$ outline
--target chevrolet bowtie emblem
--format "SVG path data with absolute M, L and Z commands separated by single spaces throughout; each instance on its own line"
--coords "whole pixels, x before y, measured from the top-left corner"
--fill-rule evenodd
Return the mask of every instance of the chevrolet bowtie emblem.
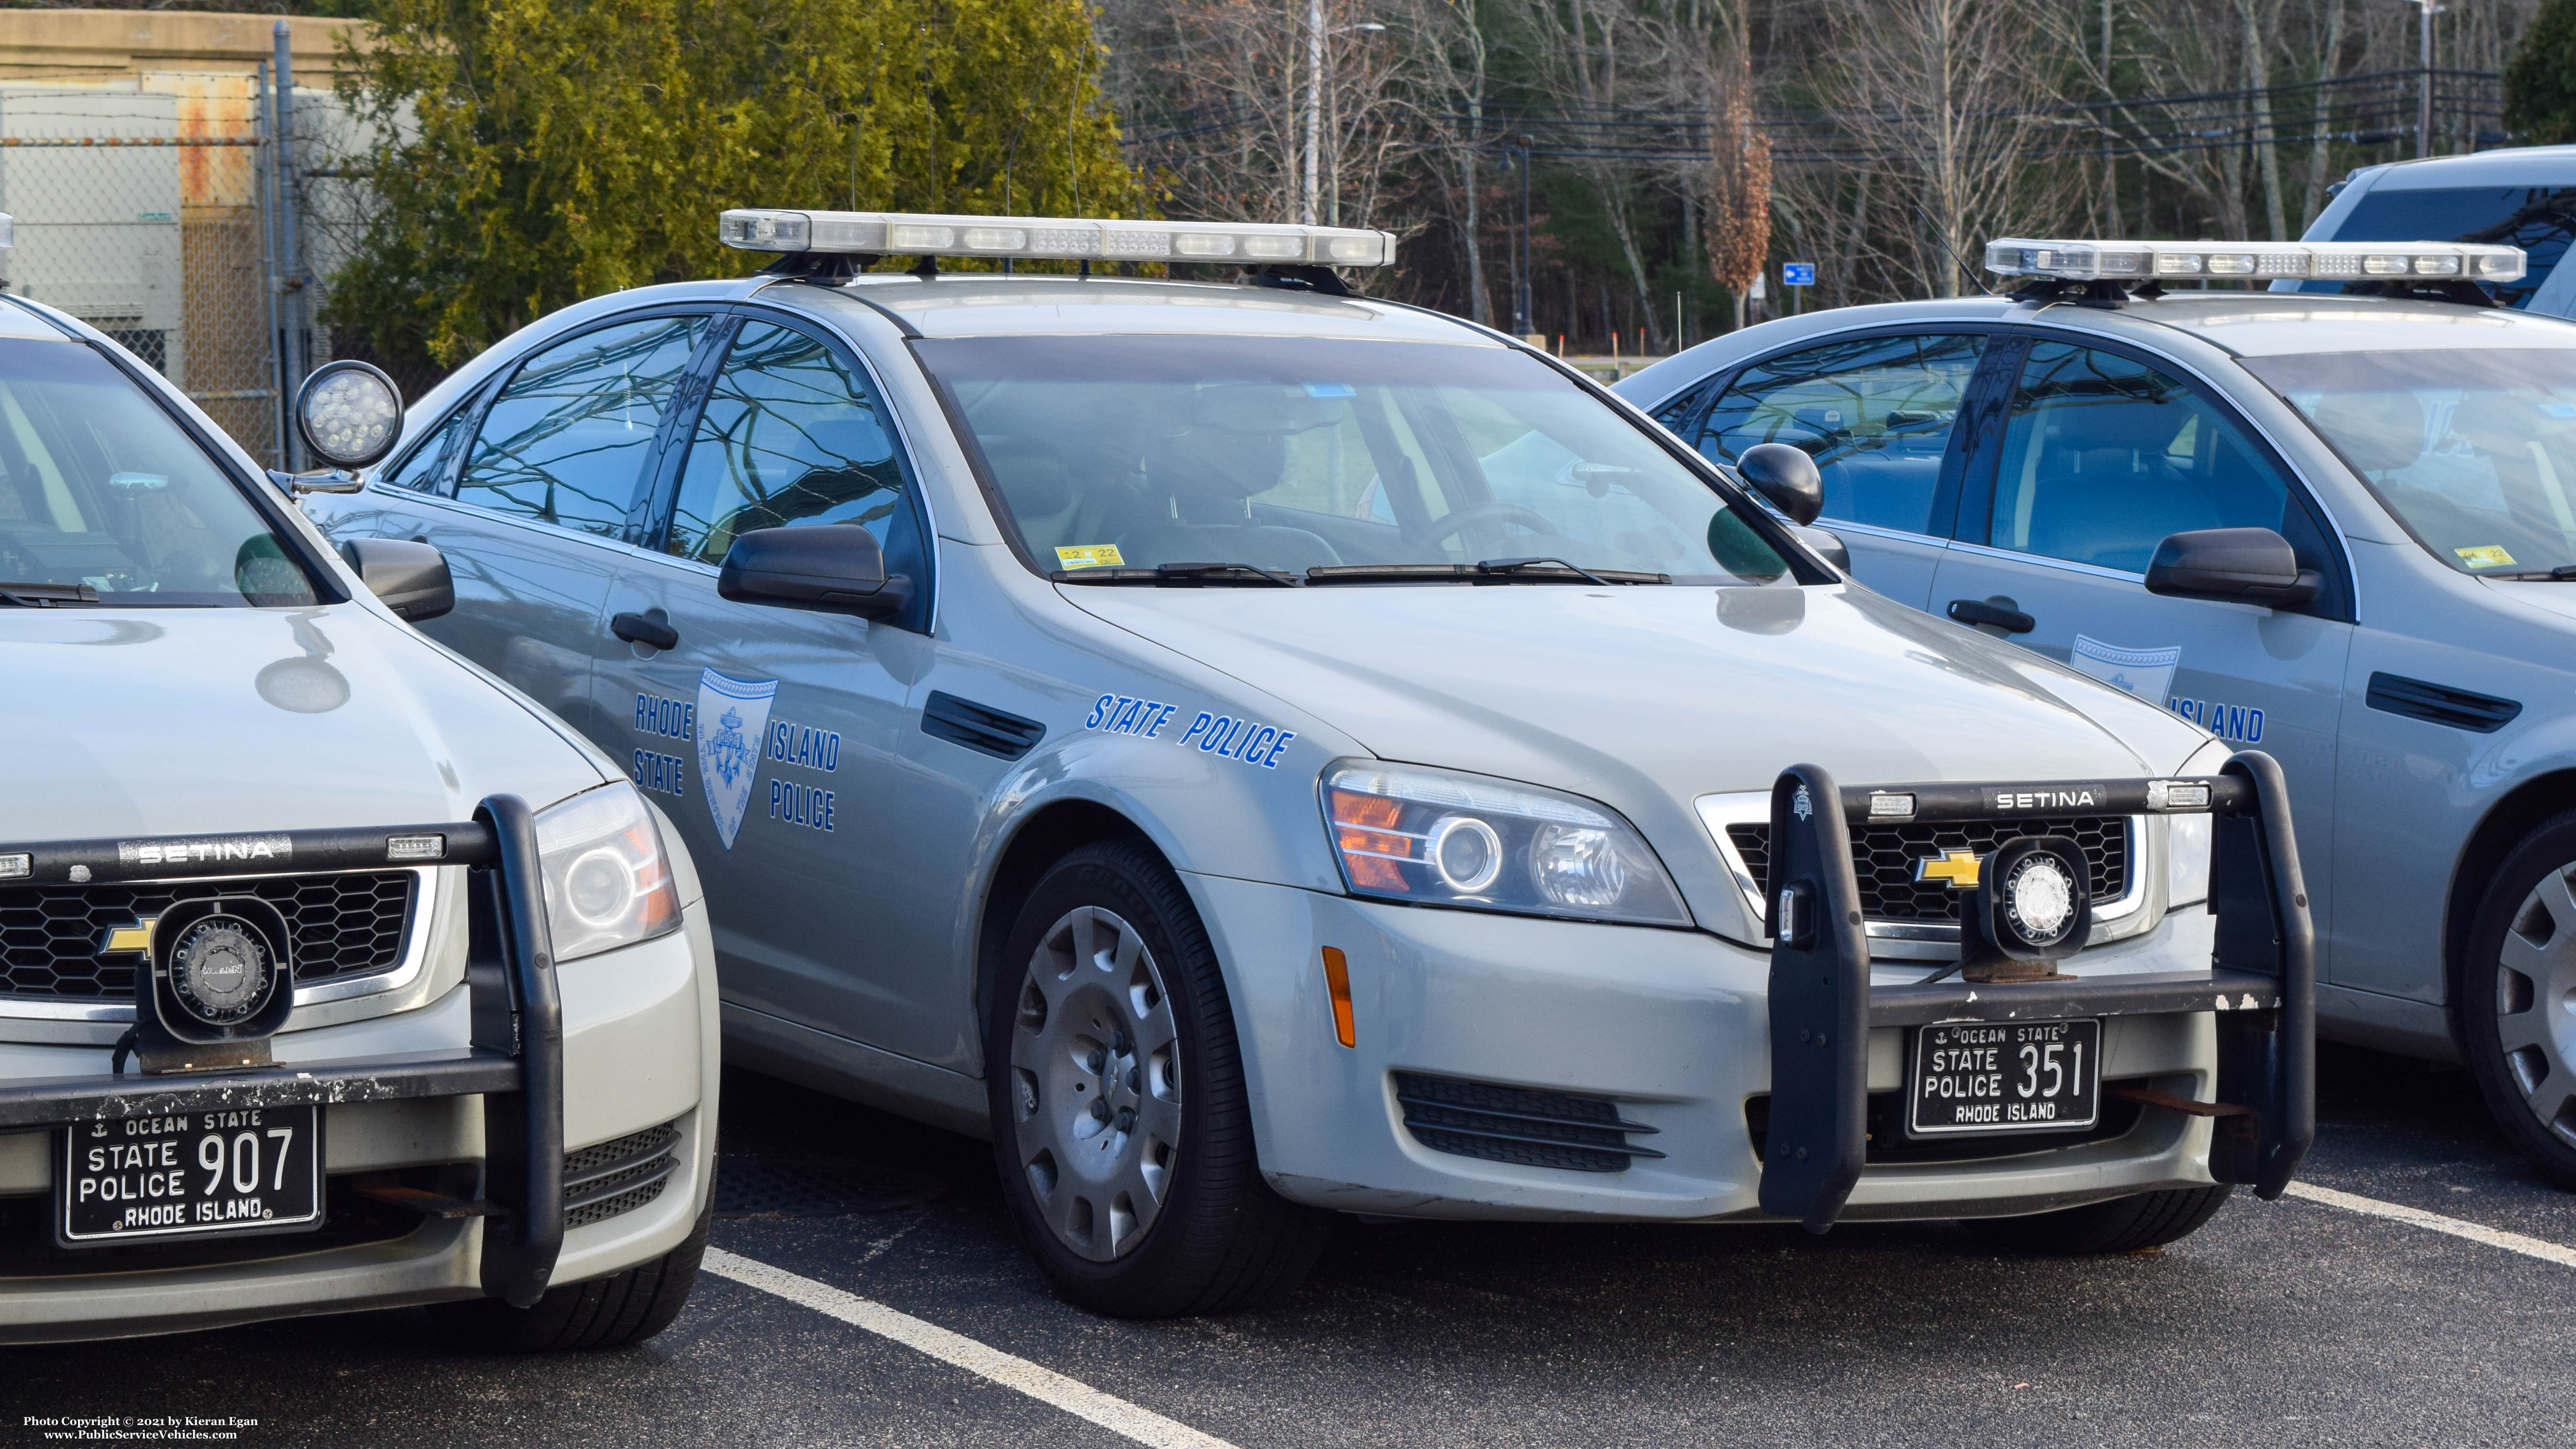
M 156 918 L 145 917 L 130 925 L 113 927 L 100 954 L 139 953 L 150 950 L 152 929 Z
M 1953 890 L 1974 890 L 1980 883 L 1980 857 L 1972 851 L 1951 848 L 1936 858 L 1918 860 L 1914 878 L 1916 882 L 1939 881 L 1947 883 Z

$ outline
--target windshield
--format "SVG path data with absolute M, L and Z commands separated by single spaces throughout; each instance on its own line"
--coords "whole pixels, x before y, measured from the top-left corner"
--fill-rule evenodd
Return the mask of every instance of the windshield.
M 2566 250 L 2576 225 L 2576 188 L 2528 187 L 2477 187 L 2424 190 L 2372 190 L 2365 193 L 2328 239 L 2336 241 L 2453 241 L 2517 246 L 2527 253 L 2527 274 L 2514 283 L 2484 285 L 2507 307 L 2522 307 L 2536 294 Z M 2340 292 L 2344 283 L 2311 281 L 2299 285 L 2305 291 Z
M 1546 557 L 1587 571 L 1665 575 L 1684 583 L 1772 582 L 1788 573 L 1780 554 L 1709 486 L 1633 424 L 1536 359 L 1497 346 L 1195 336 L 936 339 L 915 344 L 981 448 L 1001 508 L 1046 571 L 1230 562 L 1297 576 L 1314 567 L 1458 565 Z
M 313 584 L 233 482 L 166 413 L 98 352 L 72 341 L 0 340 L 0 594 L 22 586 L 54 586 L 48 596 L 67 603 L 85 585 L 101 602 L 121 606 L 309 605 L 318 601 Z
M 2244 365 L 2298 408 L 2421 542 L 2449 566 L 2469 574 L 2508 576 L 2576 567 L 2576 350 L 2431 350 L 2245 359 Z

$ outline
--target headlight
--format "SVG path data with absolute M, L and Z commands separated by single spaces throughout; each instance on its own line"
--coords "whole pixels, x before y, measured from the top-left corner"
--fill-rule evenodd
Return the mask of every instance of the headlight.
M 2168 833 L 2167 870 L 2167 910 L 2207 900 L 2214 817 L 2206 813 L 2165 816 Z M 2183 778 L 2214 777 L 2234 751 L 2222 742 L 2214 741 L 2198 750 L 2176 774 Z
M 1356 763 L 1327 769 L 1323 799 L 1346 884 L 1353 894 L 1419 903 L 1654 925 L 1689 926 L 1690 918 L 1660 861 L 1633 827 L 1602 806 L 1572 795 L 1447 771 Z
M 578 795 L 538 814 L 535 823 L 554 960 L 565 962 L 655 937 L 679 927 L 681 914 L 672 875 L 652 815 L 632 786 L 621 781 Z

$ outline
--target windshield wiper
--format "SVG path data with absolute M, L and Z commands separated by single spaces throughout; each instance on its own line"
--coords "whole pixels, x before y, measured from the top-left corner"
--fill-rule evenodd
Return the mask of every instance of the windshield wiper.
M 2499 573 L 2480 573 L 2477 577 L 2523 581 L 2576 581 L 2576 565 L 2561 565 L 2549 569 Z
M 1059 583 L 1110 585 L 1217 586 L 1259 586 L 1296 587 L 1298 582 L 1293 574 L 1261 569 L 1247 564 L 1216 562 L 1165 563 L 1149 567 L 1103 567 L 1054 571 L 1049 577 Z
M 0 582 L 0 601 L 15 606 L 37 608 L 55 607 L 64 604 L 97 604 L 100 595 L 94 586 L 87 584 L 69 585 L 45 582 L 13 582 Z
M 1585 570 L 1559 559 L 1544 558 L 1493 559 L 1471 564 L 1425 563 L 1320 566 L 1305 571 L 1309 585 L 1392 582 L 1543 583 L 1586 582 L 1599 585 L 1670 585 L 1670 574 L 1615 570 Z

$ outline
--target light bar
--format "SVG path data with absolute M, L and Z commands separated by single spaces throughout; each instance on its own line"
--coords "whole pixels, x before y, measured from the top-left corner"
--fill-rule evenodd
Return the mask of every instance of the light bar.
M 2225 241 L 2161 242 L 2005 238 L 1987 244 L 1986 268 L 1999 274 L 2050 277 L 2072 280 L 2199 280 L 2204 279 L 2365 281 L 2410 278 L 2511 282 L 2524 277 L 2527 257 L 2519 248 L 2449 242 L 2277 242 Z
M 1381 231 L 1316 226 L 750 209 L 723 212 L 719 239 L 727 246 L 751 251 L 1115 261 L 1167 261 L 1275 265 L 1384 266 L 1395 261 L 1395 236 Z

